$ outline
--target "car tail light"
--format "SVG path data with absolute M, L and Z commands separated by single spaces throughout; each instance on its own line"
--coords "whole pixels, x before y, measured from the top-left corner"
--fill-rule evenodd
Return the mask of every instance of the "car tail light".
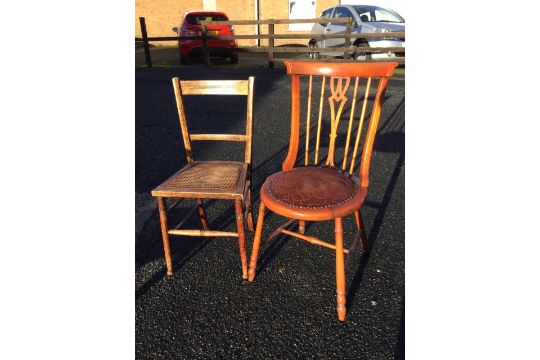
M 181 36 L 196 36 L 198 35 L 197 31 L 189 29 L 188 28 L 184 23 L 181 28 Z
M 234 31 L 234 29 L 232 25 L 228 25 L 228 28 L 229 32 L 233 33 Z

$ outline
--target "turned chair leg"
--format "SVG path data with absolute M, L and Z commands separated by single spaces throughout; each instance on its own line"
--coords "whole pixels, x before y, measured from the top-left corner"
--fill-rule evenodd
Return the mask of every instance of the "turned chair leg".
M 301 234 L 305 234 L 305 230 L 306 222 L 303 220 L 299 220 L 299 233 Z
M 248 195 L 246 200 L 247 216 L 247 220 L 248 230 L 250 231 L 254 231 L 253 221 L 252 208 L 253 208 L 252 204 L 251 187 L 251 183 L 250 183 L 248 191 Z
M 248 282 L 252 282 L 254 278 L 257 264 L 258 254 L 259 250 L 263 224 L 265 213 L 265 204 L 261 201 L 259 209 L 257 222 L 252 252 L 250 262 L 248 275 Z
M 167 226 L 167 219 L 165 202 L 163 197 L 157 197 L 157 201 L 158 205 L 160 221 L 162 234 L 163 243 L 164 249 L 165 259 L 167 270 L 167 276 L 173 276 L 173 269 L 171 255 L 170 256 L 169 236 Z
M 355 211 L 355 213 L 354 213 L 357 226 L 357 230 L 358 229 L 361 231 L 360 236 L 360 249 L 362 253 L 362 254 L 366 254 L 368 250 L 367 243 L 367 237 L 366 235 L 364 222 L 360 211 Z
M 242 200 L 235 200 L 235 208 L 237 228 L 238 234 L 240 255 L 242 267 L 242 277 L 247 280 L 248 275 L 247 258 L 246 254 L 245 239 L 245 232 L 244 217 L 242 205 Z
M 338 317 L 340 321 L 345 321 L 346 311 L 345 303 L 346 305 L 345 280 L 344 253 L 343 252 L 343 241 L 342 218 L 335 218 L 335 228 L 336 262 L 336 282 L 337 304 L 337 309 Z
M 203 205 L 203 200 L 199 198 L 195 200 L 198 206 L 198 210 L 199 216 L 200 217 L 203 229 L 207 230 L 210 228 L 209 227 L 206 214 Z

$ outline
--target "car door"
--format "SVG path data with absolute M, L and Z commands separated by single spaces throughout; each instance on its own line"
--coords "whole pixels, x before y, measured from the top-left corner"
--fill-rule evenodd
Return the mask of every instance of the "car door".
M 326 28 L 326 34 L 344 34 L 346 31 L 346 23 L 342 22 L 337 23 L 328 23 L 328 26 Z M 341 18 L 350 17 L 354 22 L 355 17 L 350 10 L 344 7 L 336 7 L 331 17 L 333 19 L 337 18 Z M 331 39 L 326 39 L 325 47 L 340 47 L 344 46 L 345 42 L 345 38 L 333 38 Z M 344 52 L 333 52 L 332 55 L 335 56 L 342 56 Z
M 315 23 L 312 29 L 312 33 L 315 34 L 325 34 L 326 32 L 327 27 L 328 23 Z M 331 8 L 324 11 L 323 12 L 320 17 L 323 18 L 331 18 L 334 8 Z M 323 39 L 316 39 L 317 43 L 317 47 L 324 47 L 325 45 L 325 40 Z

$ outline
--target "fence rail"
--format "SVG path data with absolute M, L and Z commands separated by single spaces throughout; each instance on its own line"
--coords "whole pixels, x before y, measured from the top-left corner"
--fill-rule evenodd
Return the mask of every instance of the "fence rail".
M 220 21 L 202 22 L 201 36 L 180 36 L 148 37 L 144 17 L 139 17 L 140 22 L 142 38 L 135 37 L 135 41 L 141 41 L 143 45 L 147 67 L 152 67 L 149 43 L 151 41 L 171 41 L 194 40 L 202 40 L 205 65 L 209 65 L 209 59 L 208 40 L 267 39 L 270 46 L 248 47 L 239 47 L 235 49 L 239 52 L 264 52 L 268 54 L 268 64 L 271 69 L 274 65 L 274 61 L 282 61 L 274 59 L 274 53 L 309 53 L 340 52 L 344 53 L 343 59 L 348 58 L 350 53 L 354 53 L 356 47 L 351 45 L 351 39 L 366 38 L 405 38 L 405 32 L 377 33 L 351 33 L 352 27 L 352 18 L 332 18 L 296 19 L 292 20 L 284 19 L 250 20 Z M 346 29 L 344 33 L 334 34 L 274 34 L 274 24 L 309 23 L 333 23 L 346 23 Z M 207 25 L 259 25 L 268 24 L 268 34 L 263 34 L 223 36 L 208 35 Z M 274 47 L 274 39 L 337 39 L 338 37 L 345 40 L 344 46 L 311 48 L 305 47 Z M 405 53 L 405 47 L 362 47 L 362 52 L 369 53 L 383 53 L 388 52 Z M 402 64 L 406 61 L 402 58 L 392 59 Z

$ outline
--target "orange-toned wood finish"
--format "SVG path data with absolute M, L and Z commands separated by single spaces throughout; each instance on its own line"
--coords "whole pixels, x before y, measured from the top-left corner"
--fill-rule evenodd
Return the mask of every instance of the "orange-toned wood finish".
M 351 257 L 358 247 L 364 253 L 368 251 L 366 234 L 361 212 L 368 190 L 370 160 L 387 83 L 398 63 L 393 62 L 363 63 L 338 63 L 295 61 L 284 61 L 291 80 L 291 126 L 288 153 L 282 165 L 283 170 L 268 177 L 260 190 L 261 202 L 247 279 L 252 282 L 255 276 L 265 213 L 266 209 L 291 219 L 274 231 L 270 239 L 281 233 L 334 250 L 336 261 L 336 298 L 338 319 L 344 321 L 346 316 L 346 297 L 345 268 L 350 263 Z M 323 221 L 334 220 L 335 245 L 305 234 L 307 221 Z M 301 109 L 301 77 L 308 77 L 304 160 L 302 165 L 296 165 L 299 148 Z M 314 157 L 310 156 L 310 124 L 312 113 L 312 95 L 318 93 L 313 87 L 320 84 Z M 344 248 L 342 218 L 354 215 L 357 227 L 357 232 L 349 250 Z M 345 122 L 346 136 L 342 162 L 336 158 L 336 147 L 344 141 L 338 140 L 341 116 L 349 110 L 349 121 Z M 328 145 L 323 148 L 321 137 L 325 103 L 329 106 Z M 295 221 L 299 222 L 298 233 L 285 229 Z M 354 112 L 357 108 L 361 109 L 359 115 Z M 363 138 L 362 152 L 358 153 Z M 329 87 L 329 95 L 324 94 Z M 359 168 L 358 175 L 353 171 Z M 322 155 L 326 149 L 326 158 Z
M 159 212 L 161 228 L 164 248 L 165 258 L 167 270 L 167 275 L 171 276 L 173 275 L 172 266 L 172 259 L 170 254 L 170 250 L 169 239 L 167 228 L 167 222 L 166 207 L 164 199 L 158 196 L 157 200 Z
M 299 233 L 303 235 L 305 232 L 306 222 L 303 220 L 299 220 Z
M 176 77 L 172 79 L 182 135 L 187 157 L 188 164 L 170 177 L 152 191 L 152 195 L 157 197 L 167 271 L 167 275 L 173 276 L 173 267 L 168 235 L 197 236 L 216 236 L 239 237 L 239 249 L 243 278 L 247 280 L 248 270 L 245 242 L 246 237 L 244 216 L 246 217 L 248 229 L 253 232 L 253 223 L 251 199 L 251 167 L 254 77 L 244 80 L 181 81 Z M 247 97 L 246 118 L 246 134 L 190 134 L 183 103 L 183 97 L 189 95 L 241 95 Z M 237 141 L 245 143 L 245 154 L 243 162 L 225 161 L 195 161 L 191 145 L 191 141 Z M 229 199 L 234 201 L 237 232 L 231 232 L 211 230 L 207 218 L 203 203 L 205 198 L 220 199 Z M 195 200 L 196 205 L 178 225 L 172 230 L 168 230 L 167 211 L 165 198 L 190 198 Z M 197 210 L 201 221 L 202 229 L 179 229 Z M 178 201 L 169 208 L 177 205 Z
M 255 275 L 255 271 L 257 263 L 259 249 L 262 232 L 262 228 L 264 220 L 266 208 L 262 200 L 260 203 L 255 232 L 255 239 L 253 244 L 251 257 L 248 272 L 248 281 L 252 282 Z M 168 247 L 168 237 L 166 243 Z M 165 243 L 165 236 L 164 238 L 164 245 Z
M 337 305 L 337 311 L 339 320 L 344 321 L 346 314 L 346 295 L 344 259 L 343 250 L 343 239 L 342 218 L 335 218 L 335 228 L 336 272 L 336 283 Z

